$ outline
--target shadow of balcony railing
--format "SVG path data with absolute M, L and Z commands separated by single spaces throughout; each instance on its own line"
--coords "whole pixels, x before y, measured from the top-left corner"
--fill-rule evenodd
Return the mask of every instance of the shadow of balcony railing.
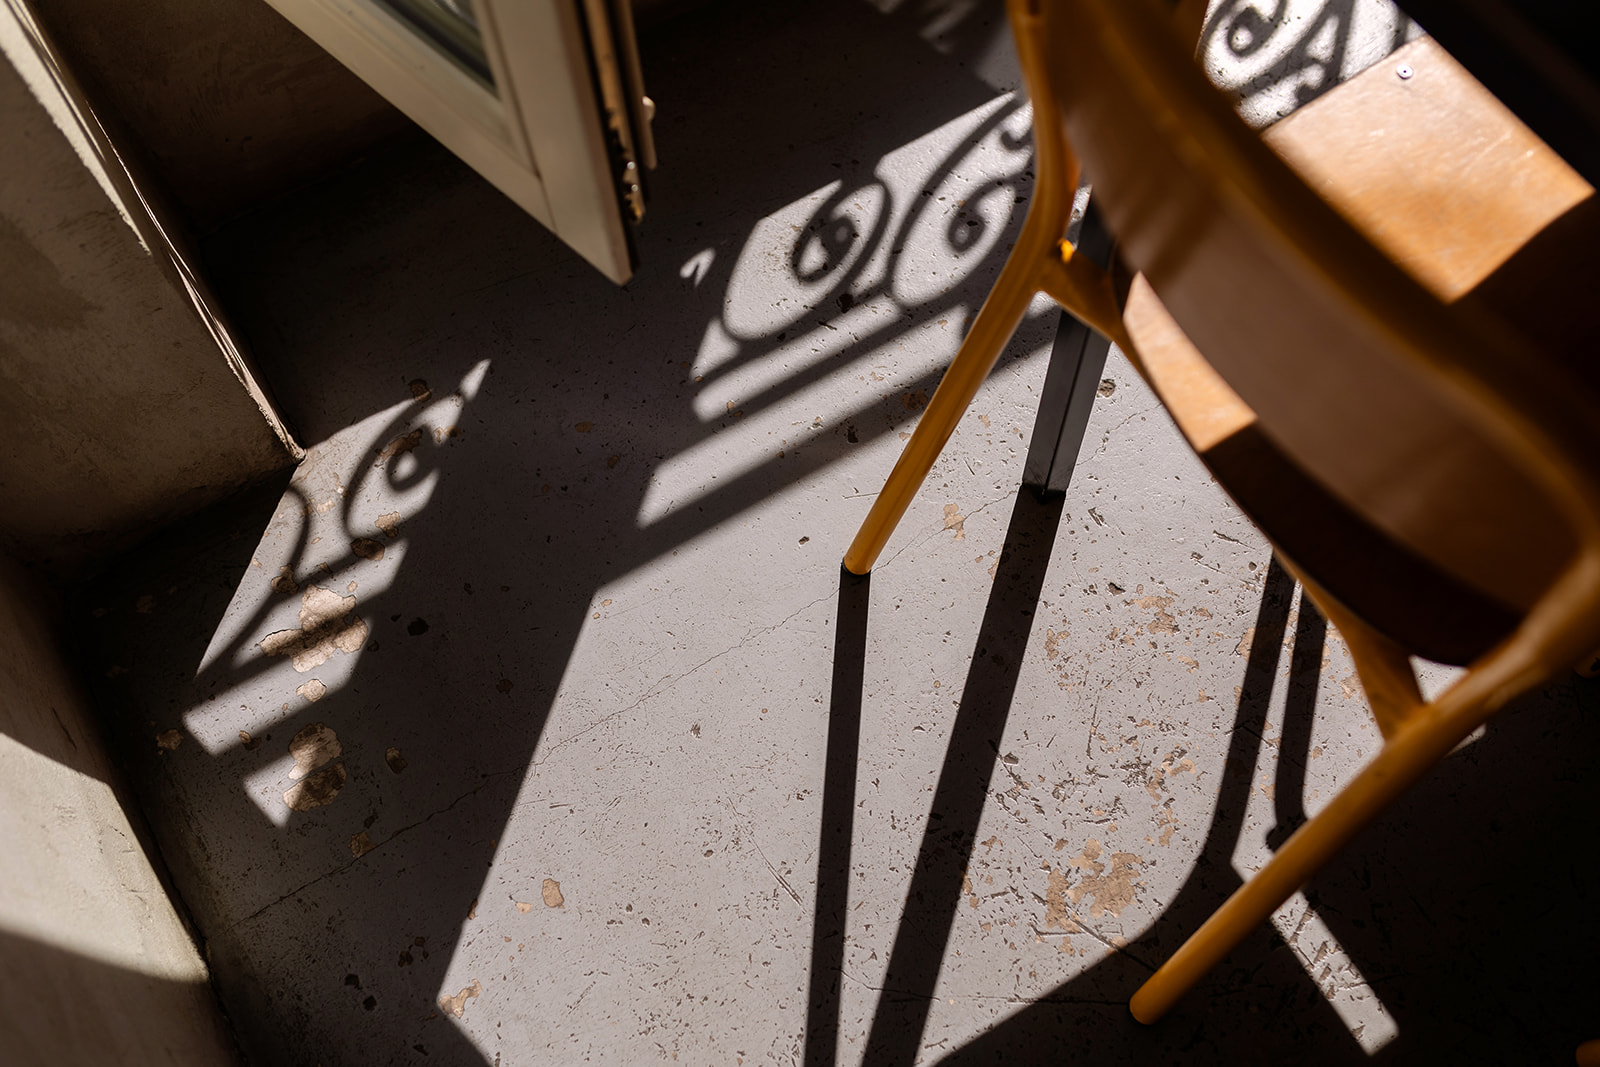
M 247 1049 L 267 1061 L 363 1062 L 411 1053 L 458 1064 L 483 1058 L 451 1020 L 474 994 L 450 969 L 484 900 L 486 875 L 536 762 L 550 713 L 601 591 L 912 422 L 990 283 L 1025 210 L 1031 176 L 1026 107 L 975 73 L 1005 27 L 996 5 L 876 10 L 855 2 L 801 9 L 725 5 L 686 16 L 648 42 L 663 159 L 637 280 L 614 290 L 475 177 L 428 143 L 408 142 L 215 234 L 205 250 L 220 291 L 312 454 L 287 488 L 216 510 L 125 559 L 79 599 L 84 654 L 168 866 L 206 941 L 214 975 Z M 873 353 L 904 344 L 919 351 L 893 377 L 875 368 Z M 347 1002 L 336 1029 L 305 1005 L 308 996 Z M 1018 347 L 1037 347 L 1056 319 L 1041 311 Z M 786 299 L 794 313 L 752 320 L 750 309 Z
M 551 712 L 604 590 L 910 426 L 987 291 L 1026 209 L 1032 177 L 1025 104 L 985 78 L 1006 30 L 997 5 L 839 2 L 798 7 L 722 4 L 667 24 L 646 45 L 662 157 L 636 281 L 616 290 L 439 149 L 410 142 L 233 226 L 207 247 L 222 292 L 296 427 L 318 446 L 288 490 L 211 514 L 125 561 L 81 599 L 86 656 L 172 873 L 207 940 L 214 974 L 250 1049 L 283 1062 L 490 1061 L 452 1021 L 480 991 L 451 970 L 494 886 L 486 880 L 545 752 L 659 691 L 644 649 L 626 665 L 634 677 L 570 737 L 548 737 Z M 869 1062 L 914 1062 L 990 774 L 1061 508 L 1019 494 L 933 806 L 869 1040 Z M 1085 1032 L 1134 1051 L 1173 1046 L 1173 1031 L 1133 1032 L 1121 1005 L 1141 977 L 1239 881 L 1229 862 L 1243 810 L 1231 793 L 1220 801 L 1198 868 L 1154 929 L 975 1039 L 952 1058 L 1041 1058 Z M 839 602 L 804 1058 L 815 1065 L 836 1057 L 853 777 L 869 584 L 845 583 Z M 1274 989 L 1334 1059 L 1362 1056 L 1303 971 L 1261 934 L 1229 991 Z M 1252 768 L 1292 591 L 1279 572 L 1267 579 L 1227 765 Z M 1266 56 L 1272 19 L 1263 7 L 1227 3 L 1208 23 L 1208 41 Z M 1249 86 L 1263 93 L 1341 58 L 1313 35 L 1294 44 Z M 1419 988 L 1383 970 L 1388 949 L 1343 924 L 1339 935 L 1382 982 Z M 1012 344 L 1010 365 L 1046 344 L 1058 315 L 1040 306 Z M 1335 916 L 1353 891 L 1335 876 L 1319 891 Z M 1226 1053 L 1249 1052 L 1251 1035 L 1236 1026 L 1216 1043 Z M 1333 2 L 1318 34 L 1350 24 L 1350 5 Z M 1302 611 L 1296 656 L 1315 642 L 1315 618 Z M 874 355 L 903 345 L 915 354 L 889 366 Z M 337 1028 L 307 1002 L 338 1001 Z

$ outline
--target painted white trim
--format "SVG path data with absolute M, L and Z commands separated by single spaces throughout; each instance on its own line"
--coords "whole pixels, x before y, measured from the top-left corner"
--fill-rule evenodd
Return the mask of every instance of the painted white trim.
M 573 0 L 476 0 L 475 9 L 496 88 L 490 90 L 373 0 L 267 0 L 275 9 L 615 282 L 626 283 L 632 272 L 625 228 L 605 140 L 604 120 L 595 93 L 581 22 Z

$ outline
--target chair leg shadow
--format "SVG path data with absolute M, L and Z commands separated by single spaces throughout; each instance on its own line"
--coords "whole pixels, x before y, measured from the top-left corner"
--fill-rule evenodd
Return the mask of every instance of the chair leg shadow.
M 1310 753 L 1327 624 L 1308 597 L 1302 595 L 1293 646 L 1274 790 L 1275 826 L 1267 833 L 1267 843 L 1275 852 L 1307 819 L 1304 803 L 1306 771 Z
M 1020 494 L 946 757 L 869 1036 L 864 1063 L 909 1065 L 917 1061 L 937 979 L 960 900 L 961 871 L 969 858 L 1012 699 L 1034 607 L 1048 561 L 1061 504 Z M 1196 869 L 1151 931 L 943 1058 L 941 1062 L 1058 1062 L 1061 1054 L 1093 1048 L 1098 1062 L 1132 1062 L 1209 1042 L 1199 1035 L 1139 1026 L 1129 1015 L 1125 1002 L 1149 974 L 1241 883 L 1230 862 L 1240 837 L 1295 588 L 1289 574 L 1274 560 L 1267 571 L 1216 807 Z M 1259 979 L 1293 988 L 1297 965 L 1275 953 Z M 1320 662 L 1320 648 L 1311 652 L 1319 619 L 1302 621 L 1309 656 Z M 1322 1022 L 1336 1030 L 1338 1021 L 1324 1008 Z
M 839 597 L 824 774 L 804 1060 L 807 1067 L 825 1067 L 835 1062 L 839 1028 L 840 992 L 852 841 L 871 575 L 857 576 L 841 566 Z
M 903 913 L 890 954 L 879 1004 L 868 1037 L 864 1062 L 875 1064 L 911 1064 L 916 1058 L 940 968 L 961 898 L 961 875 L 974 841 L 994 771 L 1029 635 L 1065 500 L 1058 493 L 1045 498 L 1027 488 L 1018 493 L 938 782 Z

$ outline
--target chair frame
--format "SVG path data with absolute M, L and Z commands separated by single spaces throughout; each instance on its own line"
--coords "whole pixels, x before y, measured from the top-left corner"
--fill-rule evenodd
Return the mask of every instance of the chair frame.
M 1570 433 L 1540 426 L 1537 414 L 1424 344 L 1411 346 L 1419 368 L 1440 389 L 1469 395 L 1467 409 L 1557 504 L 1578 546 L 1560 574 L 1506 638 L 1478 658 L 1452 686 L 1430 702 L 1422 698 L 1406 649 L 1368 624 L 1280 551 L 1279 555 L 1313 602 L 1345 637 L 1385 745 L 1325 807 L 1284 842 L 1270 862 L 1234 893 L 1134 995 L 1129 1008 L 1139 1021 L 1152 1024 L 1384 809 L 1506 703 L 1570 666 L 1600 641 L 1600 475 Z M 1041 0 L 1007 0 L 1025 84 L 1032 101 L 1037 173 L 1034 196 L 1019 237 L 992 291 L 844 558 L 846 570 L 865 575 L 878 556 L 1037 292 L 1048 293 L 1069 312 L 1116 343 L 1171 411 L 1184 401 L 1142 362 L 1124 324 L 1122 300 L 1110 275 L 1078 255 L 1065 238 L 1081 168 L 1067 140 L 1061 103 L 1048 75 L 1050 19 L 1070 21 L 1092 41 L 1103 32 L 1143 35 L 1134 45 L 1180 50 L 1184 34 L 1192 41 L 1205 4 L 1183 0 L 1161 26 L 1150 5 L 1133 0 L 1070 0 L 1047 17 Z M 1234 174 L 1247 188 L 1278 179 L 1274 175 Z M 1427 342 L 1429 319 L 1400 324 Z M 1159 91 L 1179 84 L 1156 72 L 1150 79 Z

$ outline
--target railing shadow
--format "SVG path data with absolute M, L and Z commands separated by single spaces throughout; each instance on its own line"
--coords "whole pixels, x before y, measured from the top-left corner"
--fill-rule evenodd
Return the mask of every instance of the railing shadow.
M 404 144 L 234 226 L 206 247 L 219 287 L 296 426 L 318 446 L 269 519 L 223 508 L 132 553 L 76 602 L 86 664 L 173 876 L 205 939 L 213 973 L 250 1054 L 269 1062 L 487 1061 L 455 1018 L 476 1010 L 473 976 L 452 977 L 485 913 L 514 903 L 487 897 L 485 878 L 527 783 L 541 774 L 534 758 L 597 592 L 915 418 L 900 396 L 933 391 L 939 369 L 926 366 L 831 413 L 783 457 L 754 442 L 755 463 L 673 511 L 640 519 L 658 463 L 746 424 L 906 333 L 976 308 L 1022 215 L 1031 175 L 1019 107 L 964 67 L 1004 26 L 992 5 L 949 13 L 908 4 L 887 15 L 843 1 L 809 10 L 727 4 L 670 27 L 653 43 L 658 97 L 679 103 L 658 140 L 677 165 L 657 187 L 640 276 L 627 290 L 613 289 L 454 161 L 427 145 Z M 869 185 L 875 159 L 981 107 L 990 110 L 916 171 L 921 182 L 849 232 L 851 205 L 831 193 L 794 238 L 784 283 L 806 291 L 802 330 L 828 338 L 850 303 L 887 312 L 803 367 L 777 365 L 737 412 L 699 414 L 695 399 L 796 342 L 793 325 L 741 336 L 738 351 L 694 383 L 682 341 L 720 320 L 749 223 L 839 180 L 843 196 Z M 784 90 L 821 40 L 869 48 L 875 60 L 813 95 Z M 910 300 L 890 291 L 912 235 L 955 259 L 953 276 Z M 851 163 L 815 149 L 862 100 L 878 111 L 854 136 Z M 728 107 L 726 36 L 702 33 L 710 23 L 732 24 L 747 82 Z M 484 394 L 452 415 L 431 410 L 489 359 Z M 328 657 L 291 672 L 261 641 L 289 631 L 277 644 L 293 653 L 337 638 Z M 990 175 L 969 194 L 944 189 L 957 169 Z M 425 500 L 400 516 L 375 515 L 376 503 L 398 496 Z M 708 270 L 680 275 L 681 256 L 710 251 Z M 497 324 L 463 342 L 456 315 Z M 696 100 L 721 113 L 716 124 L 688 125 Z M 1003 166 L 970 158 L 981 147 L 1003 154 Z M 729 129 L 741 131 L 740 152 L 724 150 Z M 929 48 L 928 20 L 939 22 L 940 48 Z M 598 351 L 618 369 L 596 375 Z
M 1398 10 L 1389 11 L 1354 0 L 1324 0 L 1307 14 L 1303 7 L 1291 11 L 1291 0 L 1223 0 L 1209 11 L 1200 37 L 1198 56 L 1234 97 L 1242 112 L 1253 122 L 1260 125 L 1319 98 L 1365 66 L 1392 52 L 1418 31 L 1410 19 Z M 1358 13 L 1369 21 L 1385 17 L 1386 25 L 1365 27 L 1361 40 L 1355 36 Z

